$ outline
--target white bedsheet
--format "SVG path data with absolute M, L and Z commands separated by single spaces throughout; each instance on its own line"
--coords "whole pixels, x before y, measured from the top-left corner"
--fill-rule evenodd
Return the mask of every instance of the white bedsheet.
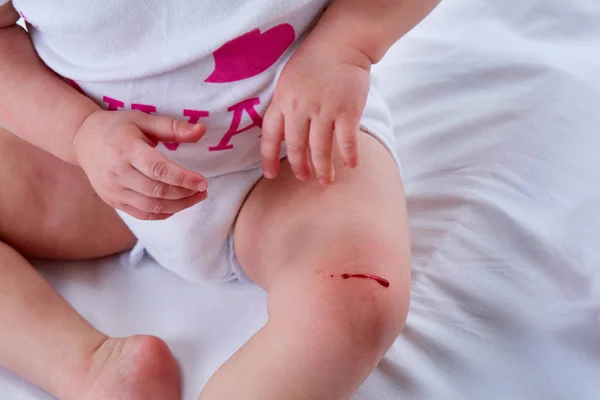
M 360 400 L 559 399 L 596 399 L 600 397 L 600 177 L 600 42 L 600 3 L 596 0 L 446 0 L 429 19 L 400 42 L 377 69 L 393 108 L 409 205 L 414 255 L 412 306 L 406 329 L 355 398 Z M 78 310 L 101 329 L 112 335 L 147 333 L 165 337 L 181 364 L 184 381 L 184 400 L 193 400 L 213 371 L 266 321 L 264 292 L 252 285 L 239 283 L 219 286 L 189 284 L 146 260 L 138 270 L 123 269 L 115 258 L 91 263 L 39 263 L 45 275 Z M 51 397 L 4 370 L 0 370 L 0 400 L 43 400 Z

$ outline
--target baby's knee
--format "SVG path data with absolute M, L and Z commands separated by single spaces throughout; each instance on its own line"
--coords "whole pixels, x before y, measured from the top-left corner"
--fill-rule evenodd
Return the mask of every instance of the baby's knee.
M 382 272 L 380 277 L 366 270 L 363 265 L 360 270 L 356 267 L 346 266 L 347 272 L 340 272 L 340 267 L 320 269 L 314 275 L 281 285 L 279 289 L 274 287 L 274 292 L 270 294 L 269 314 L 273 317 L 279 315 L 308 334 L 325 337 L 327 342 L 333 342 L 346 348 L 350 351 L 369 354 L 374 358 L 380 358 L 394 342 L 403 328 L 408 311 L 409 301 L 409 286 L 408 271 L 403 279 L 398 272 L 386 277 Z M 403 268 L 398 264 L 397 269 Z
M 410 259 L 404 255 L 384 249 L 367 246 L 363 248 L 359 245 L 346 256 L 339 259 L 329 268 L 320 269 L 324 276 L 323 301 L 340 309 L 336 311 L 340 320 L 340 326 L 352 325 L 360 338 L 366 338 L 379 347 L 388 347 L 396 339 L 403 327 L 408 313 L 410 293 Z
M 407 316 L 409 304 L 409 292 L 408 285 L 393 284 L 382 277 L 371 276 L 367 273 L 358 273 L 340 276 L 334 276 L 329 283 L 328 288 L 324 288 L 320 301 L 321 305 L 320 309 L 315 310 L 316 318 L 328 318 L 333 324 L 333 329 L 350 339 L 353 347 L 372 351 L 383 355 L 396 339 L 402 330 Z

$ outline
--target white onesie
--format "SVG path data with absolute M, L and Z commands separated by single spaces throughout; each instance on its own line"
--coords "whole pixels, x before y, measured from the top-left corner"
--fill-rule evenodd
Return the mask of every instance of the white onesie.
M 197 171 L 208 178 L 209 199 L 164 221 L 139 221 L 123 213 L 119 214 L 139 240 L 131 255 L 132 262 L 144 250 L 164 267 L 190 280 L 229 280 L 235 278 L 238 272 L 230 236 L 236 216 L 247 194 L 262 175 L 259 165 L 262 117 L 271 100 L 278 76 L 286 62 L 319 18 L 329 1 L 325 0 L 78 0 L 13 0 L 13 6 L 27 22 L 36 51 L 48 66 L 79 90 L 108 110 L 137 110 L 147 113 L 174 117 L 207 125 L 207 134 L 196 144 L 162 143 L 157 148 L 183 167 Z M 361 123 L 363 129 L 376 137 L 394 154 L 389 111 L 373 87 Z

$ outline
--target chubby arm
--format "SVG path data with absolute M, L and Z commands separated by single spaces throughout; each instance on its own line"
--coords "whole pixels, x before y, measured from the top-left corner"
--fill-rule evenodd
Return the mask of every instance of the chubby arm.
M 332 40 L 343 45 L 347 45 L 353 47 L 367 55 L 372 64 L 379 62 L 391 46 L 420 22 L 439 4 L 440 0 L 333 0 L 330 6 L 311 35 L 316 37 L 320 40 Z
M 72 88 L 43 64 L 34 49 L 27 32 L 15 23 L 20 18 L 10 2 L 0 6 L 0 125 L 7 128 L 20 137 L 70 163 L 77 163 L 73 149 L 72 140 L 78 128 L 91 113 L 101 108 L 95 103 Z
M 13 25 L 18 21 L 19 17 L 17 11 L 13 8 L 11 3 L 10 2 L 0 5 L 0 28 L 1 28 Z
M 46 66 L 36 54 L 27 32 L 17 25 L 18 15 L 10 2 L 0 6 L 0 125 L 34 145 L 66 161 L 79 166 L 84 170 L 94 189 L 106 203 L 139 219 L 164 219 L 203 200 L 206 196 L 206 179 L 196 172 L 187 170 L 170 160 L 154 148 L 159 141 L 193 143 L 201 138 L 205 130 L 203 126 L 190 124 L 162 116 L 147 115 L 137 111 L 110 112 L 102 110 L 97 104 L 71 87 Z
M 380 61 L 391 46 L 425 17 L 438 4 L 438 0 L 333 0 L 316 26 L 285 67 L 276 86 L 274 98 L 265 116 L 261 145 L 263 171 L 267 178 L 276 178 L 280 167 L 279 155 L 282 141 L 286 142 L 288 159 L 297 178 L 305 181 L 314 175 L 323 184 L 328 185 L 335 181 L 333 158 L 335 141 L 346 166 L 352 169 L 359 164 L 358 137 L 360 119 L 365 107 L 370 85 L 370 66 Z

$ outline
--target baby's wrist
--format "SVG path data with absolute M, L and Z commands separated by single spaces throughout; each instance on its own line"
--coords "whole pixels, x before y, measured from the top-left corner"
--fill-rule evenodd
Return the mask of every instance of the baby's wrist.
M 373 63 L 368 53 L 358 46 L 345 39 L 341 35 L 327 34 L 329 32 L 322 32 L 314 31 L 307 39 L 303 45 L 312 53 L 331 60 L 335 60 L 342 63 L 354 65 L 366 70 L 370 70 Z
M 334 2 L 327 10 L 309 37 L 314 39 L 318 42 L 327 43 L 331 44 L 334 52 L 342 50 L 348 55 L 357 59 L 365 67 L 368 61 L 368 68 L 375 64 L 380 60 L 387 49 L 380 37 L 376 23 L 370 16 L 354 13 L 352 9 L 348 9 L 343 2 Z
M 96 115 L 104 113 L 105 111 L 101 109 L 93 109 L 83 117 L 81 122 L 78 126 L 74 133 L 71 141 L 72 145 L 73 153 L 73 160 L 72 160 L 74 164 L 80 165 L 80 151 L 81 147 L 80 145 L 82 140 L 85 141 L 85 139 L 82 139 L 82 131 L 85 130 L 90 123 L 90 120 L 95 119 Z

